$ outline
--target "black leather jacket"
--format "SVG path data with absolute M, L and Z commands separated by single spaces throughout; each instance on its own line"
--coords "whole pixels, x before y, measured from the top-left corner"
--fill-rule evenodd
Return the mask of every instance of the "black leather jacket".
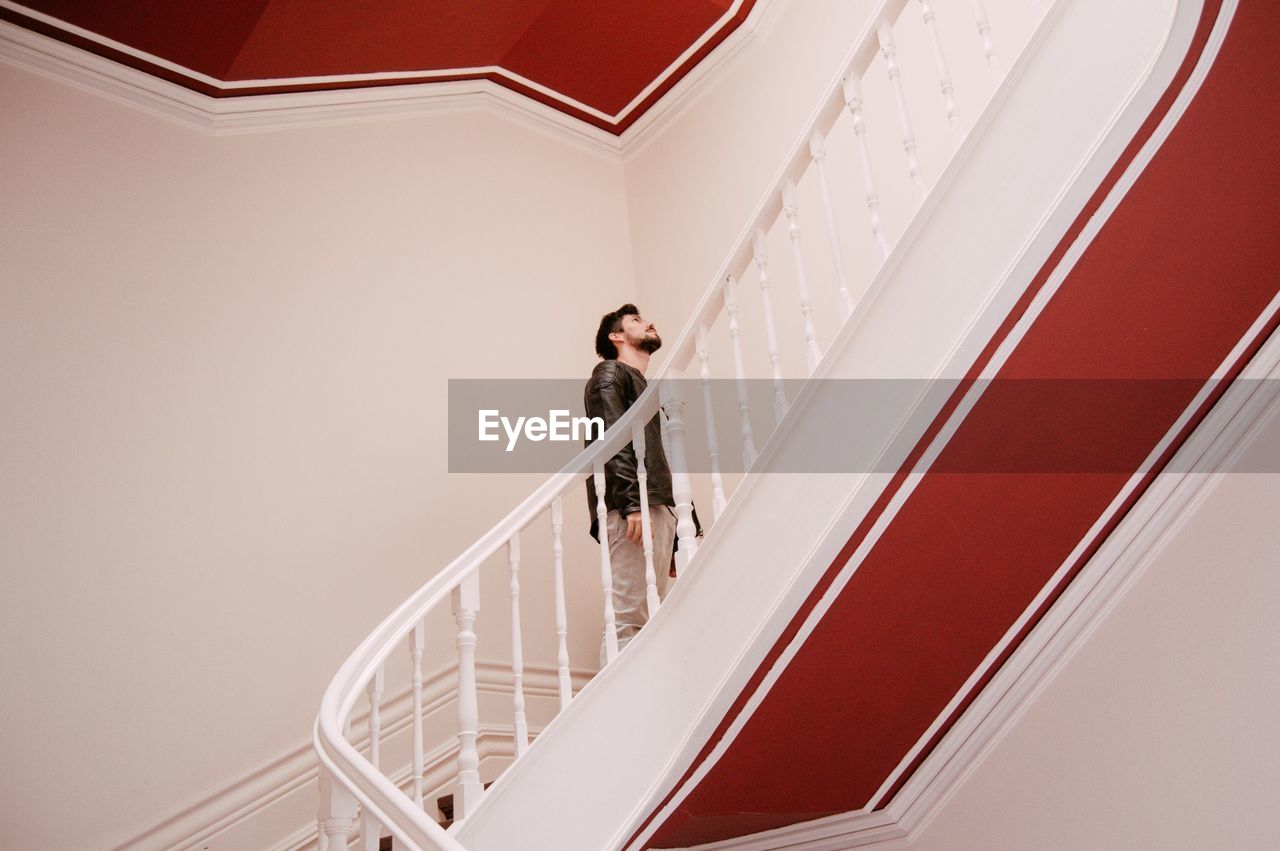
M 647 387 L 646 379 L 637 369 L 613 359 L 597 364 L 584 389 L 584 405 L 587 416 L 602 418 L 607 430 L 623 415 Z M 640 510 L 640 496 L 634 447 L 629 443 L 605 464 L 605 503 L 608 510 L 617 510 L 626 515 Z M 674 506 L 669 465 L 662 446 L 660 411 L 645 426 L 645 460 L 649 506 Z M 596 495 L 593 477 L 587 477 L 587 493 L 592 526 L 590 534 L 598 539 L 598 519 L 596 515 Z

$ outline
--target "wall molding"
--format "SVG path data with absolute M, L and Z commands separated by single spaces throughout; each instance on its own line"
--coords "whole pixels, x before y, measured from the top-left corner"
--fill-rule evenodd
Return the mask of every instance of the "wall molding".
M 1242 381 L 1229 388 L 1177 453 L 1173 468 L 1192 473 L 1158 475 L 1080 572 L 1002 666 L 891 800 L 884 797 L 975 681 L 995 663 L 999 654 L 1074 562 L 1074 554 L 1041 593 L 863 809 L 746 836 L 696 846 L 700 849 L 850 849 L 908 838 L 927 821 L 1061 667 L 1144 570 L 1167 537 L 1180 526 L 1218 478 L 1216 472 L 1231 462 L 1253 440 L 1263 420 L 1280 410 L 1277 394 L 1265 381 Z M 1068 268 L 1137 177 L 1195 96 L 1229 28 L 1236 2 L 1226 0 L 1195 68 L 1170 109 L 1063 260 Z M 1262 314 L 1152 454 L 1150 465 L 1204 402 L 1219 376 L 1229 374 L 1280 307 L 1279 297 Z M 1280 377 L 1280 339 L 1271 339 L 1241 373 L 1241 379 Z M 1145 477 L 1145 464 L 1102 519 L 1116 511 L 1136 480 Z M 1067 273 L 1061 264 L 1049 281 L 1059 280 Z M 1088 536 L 1104 527 L 1101 519 Z M 1023 320 L 1034 320 L 1034 306 Z
M 646 111 L 618 137 L 618 151 L 624 157 L 633 156 L 691 108 L 731 70 L 736 59 L 753 43 L 768 36 L 781 16 L 784 4 L 779 0 L 757 0 L 748 17 L 736 30 L 693 68 L 657 102 Z
M 310 736 L 283 753 L 230 779 L 216 788 L 167 812 L 155 821 L 109 845 L 110 851 L 145 851 L 195 847 L 244 822 L 303 788 L 317 788 L 318 768 Z M 429 672 L 423 680 L 423 716 L 444 709 L 456 696 L 457 663 Z M 411 727 L 412 689 L 407 686 L 385 697 L 381 705 L 383 740 L 387 740 Z M 428 791 L 447 785 L 458 743 L 452 738 L 427 751 L 424 761 Z M 483 694 L 512 694 L 510 662 L 478 661 L 476 667 L 477 690 Z M 552 666 L 526 665 L 523 684 L 525 697 L 558 699 L 558 670 Z M 510 726 L 481 724 L 481 757 L 513 756 Z M 276 848 L 295 848 L 315 833 L 315 825 L 309 823 Z M 575 695 L 594 677 L 594 671 L 574 669 L 571 673 Z M 352 729 L 358 731 L 367 725 L 368 707 L 352 716 Z M 406 766 L 391 778 L 400 785 L 408 782 L 410 768 Z M 367 748 L 367 732 L 351 739 L 358 748 Z
M 616 157 L 659 132 L 696 96 L 724 72 L 730 60 L 776 20 L 782 5 L 778 0 L 757 0 L 746 19 L 685 74 L 619 136 L 489 80 L 403 83 L 329 90 L 213 97 L 6 21 L 0 21 L 0 61 L 209 135 L 228 135 L 479 110 L 494 113 L 582 148 Z M 222 90 L 289 81 L 238 81 L 228 84 L 111 41 L 110 46 Z M 599 113 L 603 121 L 620 122 L 637 109 L 647 95 L 668 80 L 683 61 L 723 26 L 718 23 L 614 117 Z M 574 109 L 596 114 L 596 110 L 500 68 L 463 69 L 504 75 Z M 105 44 L 108 40 L 51 18 L 47 23 Z M 0 0 L 1 6 L 28 16 L 40 15 L 15 3 Z M 404 75 L 354 75 L 378 82 Z M 743 0 L 735 0 L 724 20 L 735 15 Z M 323 81 L 332 78 L 301 78 L 296 83 Z
M 1267 423 L 1280 417 L 1280 338 L 1272 336 L 1179 452 L 1173 464 L 1190 472 L 1160 475 L 1095 555 L 893 800 L 882 809 L 853 811 L 725 841 L 696 846 L 701 851 L 832 851 L 880 844 L 912 838 L 993 749 L 1107 617 L 1155 559 L 1165 544 L 1189 519 L 1230 467 L 1256 440 Z

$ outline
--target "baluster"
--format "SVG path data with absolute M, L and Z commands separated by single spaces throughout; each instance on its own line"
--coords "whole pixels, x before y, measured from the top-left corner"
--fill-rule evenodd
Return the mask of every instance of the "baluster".
M 384 685 L 384 669 L 380 666 L 367 687 L 367 691 L 370 711 L 368 723 L 369 737 L 369 755 L 371 763 L 375 770 L 380 770 L 380 749 L 381 725 L 380 708 Z M 363 807 L 361 830 L 361 840 L 364 851 L 378 851 L 380 840 L 380 826 L 368 809 Z
M 320 773 L 321 799 L 320 812 L 320 845 L 326 849 L 348 849 L 349 839 L 356 822 L 356 802 L 352 794 L 344 786 L 334 781 L 328 770 L 321 766 Z
M 809 142 L 811 156 L 816 166 L 824 208 L 828 239 L 831 248 L 842 312 L 842 319 L 847 319 L 852 313 L 852 304 L 843 264 L 842 249 L 834 206 L 832 202 L 825 162 L 827 155 L 824 137 L 816 131 L 812 135 Z
M 411 661 L 412 707 L 412 745 L 413 795 L 415 803 L 421 810 L 424 806 L 424 791 L 423 716 L 423 681 L 422 664 L 425 642 L 425 623 L 420 620 L 414 626 L 410 651 Z
M 963 141 L 965 132 L 954 96 L 954 86 L 945 58 L 937 25 L 935 13 L 929 0 L 920 0 L 923 18 L 930 38 L 931 50 L 940 87 L 943 96 L 948 124 L 951 130 L 954 148 L 958 148 Z
M 572 688 L 569 657 L 567 646 L 567 624 L 563 566 L 563 545 L 562 541 L 563 519 L 562 496 L 557 496 L 551 503 L 552 545 L 555 603 L 555 622 L 558 641 L 557 657 L 559 681 L 559 695 L 560 711 L 566 709 L 572 697 Z
M 991 27 L 982 0 L 970 0 L 971 6 L 978 32 L 982 41 L 983 52 L 990 70 L 993 76 L 994 83 L 997 87 L 1003 79 L 1004 75 L 1003 64 L 998 54 L 992 34 Z
M 785 415 L 788 405 L 785 395 L 782 373 L 780 363 L 781 359 L 778 346 L 770 293 L 770 282 L 768 272 L 768 257 L 765 251 L 766 235 L 763 228 L 758 227 L 753 242 L 754 261 L 758 269 L 766 332 L 766 339 L 773 376 L 775 421 L 780 424 Z
M 458 655 L 458 696 L 457 700 L 459 752 L 458 761 L 458 793 L 455 797 L 455 820 L 460 821 L 468 816 L 479 802 L 483 789 L 480 780 L 477 742 L 479 719 L 476 673 L 476 651 L 477 637 L 474 629 L 480 606 L 479 574 L 474 570 L 452 591 L 452 607 L 458 627 L 457 643 Z
M 873 238 L 880 252 L 882 262 L 888 255 L 889 249 L 883 228 L 880 212 L 880 203 L 867 141 L 860 82 L 855 74 L 844 77 L 843 88 L 846 104 L 851 114 L 853 130 L 859 151 L 866 196 L 866 203 L 870 217 L 870 222 Z
M 706 424 L 713 495 L 713 522 L 718 520 L 726 505 L 725 491 L 718 458 L 718 443 L 713 406 L 710 369 L 709 365 L 710 355 L 706 340 L 707 330 L 704 324 L 699 323 L 695 330 L 695 343 L 706 416 Z
M 685 403 L 680 394 L 679 379 L 664 380 L 662 389 L 667 397 L 664 406 L 668 416 L 668 429 L 670 441 L 670 465 L 673 497 L 675 501 L 676 535 L 678 542 L 677 573 L 682 575 L 692 559 L 697 549 L 696 528 L 692 513 L 692 488 L 689 476 L 684 440 L 685 430 L 683 415 Z
M 787 231 L 792 248 L 796 269 L 798 294 L 800 301 L 806 343 L 808 370 L 811 375 L 822 357 L 817 341 L 816 328 L 813 321 L 813 310 L 808 290 L 801 246 L 795 183 L 788 178 L 782 189 L 783 211 L 788 223 Z
M 900 69 L 896 60 L 896 46 L 894 42 L 891 27 L 886 19 L 882 18 L 877 23 L 876 29 L 882 55 L 886 63 L 887 74 L 893 91 L 903 140 L 903 145 L 908 161 L 909 176 L 916 193 L 917 201 L 923 201 L 925 194 L 921 170 L 916 151 L 916 143 L 903 89 L 900 76 Z
M 743 445 L 743 472 L 749 471 L 755 463 L 756 451 L 750 419 L 749 396 L 739 337 L 740 327 L 738 316 L 739 305 L 737 300 L 736 279 L 731 273 L 725 279 L 724 292 L 728 322 L 728 329 L 734 361 L 735 377 Z
M 605 664 L 612 662 L 618 653 L 618 643 L 615 613 L 613 603 L 613 585 L 610 560 L 605 489 L 604 462 L 598 459 L 593 466 L 593 477 L 596 496 L 596 509 L 599 532 L 599 540 L 601 564 L 601 572 L 604 600 Z
M 518 530 L 507 542 L 509 564 L 512 628 L 513 719 L 514 729 L 515 757 L 519 758 L 528 747 L 528 734 L 523 685 L 523 658 L 520 607 L 519 599 L 520 591 L 519 577 L 520 551 L 520 540 Z
M 646 442 L 643 422 L 638 420 L 632 429 L 632 445 L 636 458 L 637 485 L 639 492 L 640 503 L 642 547 L 644 555 L 646 584 L 646 599 L 649 618 L 655 614 L 659 605 L 659 599 L 656 584 L 656 575 L 653 558 L 652 520 L 649 514 L 649 503 L 647 487 L 647 469 L 645 464 Z

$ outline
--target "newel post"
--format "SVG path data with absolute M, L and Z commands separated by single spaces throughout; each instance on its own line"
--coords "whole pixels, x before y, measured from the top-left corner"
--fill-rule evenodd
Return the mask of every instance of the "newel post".
M 355 826 L 357 814 L 357 806 L 354 796 L 342 785 L 334 781 L 330 773 L 322 766 L 320 770 L 320 782 L 319 843 L 322 847 L 329 849 L 346 849 Z

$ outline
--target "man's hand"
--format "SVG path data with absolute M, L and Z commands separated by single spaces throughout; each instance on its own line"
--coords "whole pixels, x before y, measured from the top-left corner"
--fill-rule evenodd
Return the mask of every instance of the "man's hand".
M 642 517 L 641 512 L 637 511 L 627 515 L 627 527 L 625 535 L 626 539 L 640 545 L 642 541 Z

